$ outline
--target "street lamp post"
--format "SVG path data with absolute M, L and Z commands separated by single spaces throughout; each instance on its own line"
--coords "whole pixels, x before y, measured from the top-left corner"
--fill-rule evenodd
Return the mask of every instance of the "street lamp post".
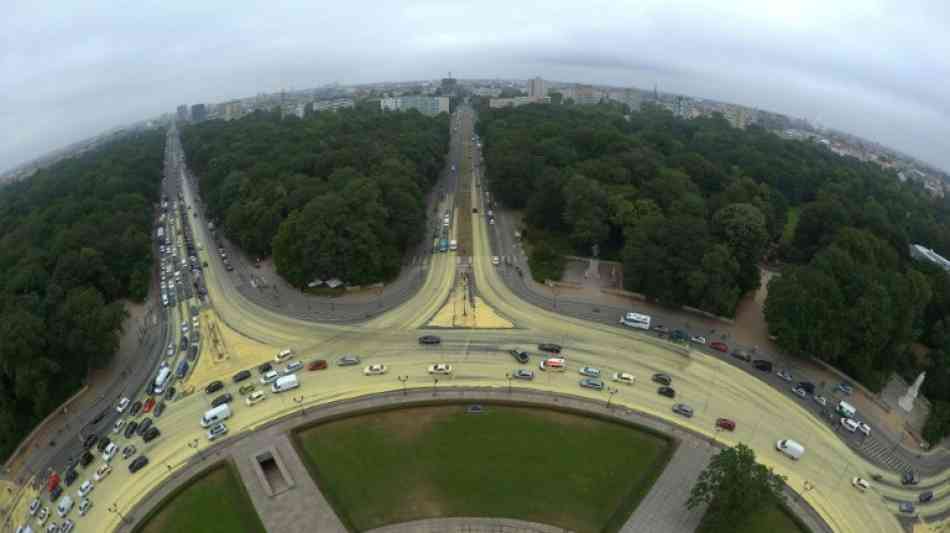
M 402 383 L 404 396 L 408 395 L 407 394 L 406 382 L 408 381 L 408 376 L 397 376 L 397 380 L 401 382 Z
M 608 395 L 608 399 L 606 405 L 608 409 L 610 408 L 612 399 L 614 395 L 618 392 L 618 389 L 612 387 L 608 387 L 607 389 Z
M 437 386 L 438 382 L 438 378 L 433 377 L 433 396 L 436 396 Z
M 508 389 L 509 395 L 512 393 L 511 382 L 512 377 L 510 372 L 509 372 L 505 374 L 507 381 L 508 385 Z

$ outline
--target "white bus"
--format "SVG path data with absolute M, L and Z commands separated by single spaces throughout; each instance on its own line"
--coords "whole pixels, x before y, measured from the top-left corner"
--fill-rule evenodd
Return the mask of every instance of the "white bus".
M 620 323 L 625 326 L 647 330 L 649 330 L 651 326 L 651 316 L 632 312 L 628 312 L 620 319 Z

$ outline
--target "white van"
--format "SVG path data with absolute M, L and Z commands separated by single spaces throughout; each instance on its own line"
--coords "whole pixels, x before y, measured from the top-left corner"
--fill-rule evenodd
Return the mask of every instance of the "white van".
M 228 419 L 232 415 L 230 405 L 226 403 L 209 410 L 205 413 L 201 419 L 201 426 L 205 428 Z
M 549 358 L 541 361 L 539 367 L 541 370 L 546 371 L 548 370 L 553 371 L 562 372 L 566 370 L 566 360 L 562 358 Z
M 275 393 L 279 393 L 299 387 L 299 382 L 295 374 L 289 374 L 291 375 L 286 375 L 279 378 L 272 384 L 272 391 Z
M 62 518 L 66 517 L 73 507 L 74 503 L 72 498 L 68 495 L 64 495 L 59 501 L 57 508 L 58 515 Z
M 847 418 L 854 418 L 856 414 L 856 408 L 850 404 L 844 401 L 840 401 L 836 408 L 836 411 L 843 416 Z
M 170 380 L 171 370 L 169 366 L 165 363 L 160 369 L 154 383 L 153 393 L 157 395 L 163 395 Z
M 785 440 L 781 440 L 776 443 L 776 449 L 792 459 L 797 460 L 804 454 L 805 450 L 803 446 L 795 441 L 787 439 Z

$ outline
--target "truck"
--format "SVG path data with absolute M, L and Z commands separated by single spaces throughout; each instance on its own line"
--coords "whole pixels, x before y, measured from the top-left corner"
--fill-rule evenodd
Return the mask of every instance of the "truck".
M 287 391 L 299 387 L 299 382 L 295 374 L 289 374 L 291 375 L 286 375 L 279 378 L 272 384 L 272 391 L 274 394 Z
M 449 243 L 448 239 L 441 239 L 440 242 L 439 248 L 440 252 L 447 252 L 449 249 Z
M 209 410 L 201 417 L 201 426 L 204 428 L 214 425 L 230 418 L 232 412 L 229 404 L 225 403 Z

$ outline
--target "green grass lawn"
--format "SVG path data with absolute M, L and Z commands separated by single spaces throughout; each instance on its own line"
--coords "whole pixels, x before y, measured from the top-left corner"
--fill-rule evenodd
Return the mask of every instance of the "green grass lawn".
M 231 465 L 213 468 L 172 495 L 158 507 L 136 531 L 138 533 L 164 533 L 187 532 L 216 533 L 267 533 L 242 485 L 237 473 Z
M 673 453 L 669 440 L 648 432 L 595 419 L 548 410 L 496 405 L 488 405 L 484 414 L 465 414 L 463 405 L 409 408 L 348 418 L 309 428 L 297 434 L 297 444 L 320 487 L 343 521 L 357 531 L 421 518 L 459 516 L 507 517 L 549 524 L 582 532 L 613 531 L 619 528 L 646 494 Z
M 757 514 L 750 516 L 748 520 L 736 525 L 731 531 L 733 533 L 810 533 L 809 529 L 803 525 L 801 525 L 791 516 L 790 512 L 779 505 L 774 505 Z M 700 527 L 696 533 L 705 533 L 704 528 Z
M 785 225 L 783 229 L 783 233 L 781 241 L 784 244 L 790 244 L 794 236 L 795 230 L 796 230 L 799 218 L 799 207 L 790 207 L 787 212 L 787 216 Z

